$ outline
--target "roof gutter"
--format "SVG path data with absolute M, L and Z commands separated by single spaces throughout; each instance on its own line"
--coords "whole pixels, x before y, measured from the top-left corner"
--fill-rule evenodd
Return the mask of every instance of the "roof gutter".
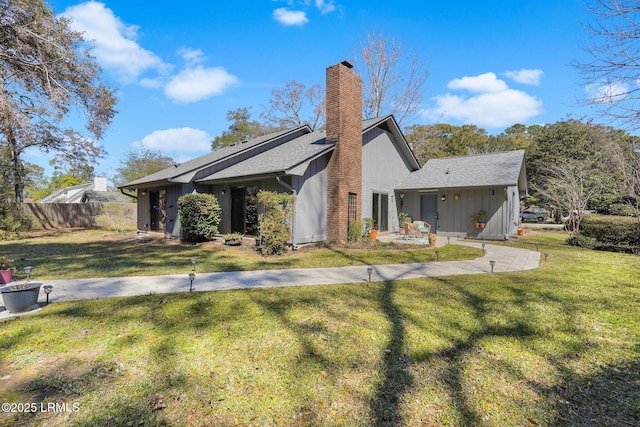
M 138 199 L 138 197 L 131 194 L 126 193 L 124 192 L 124 188 L 120 188 L 121 193 L 126 196 L 130 197 L 136 200 Z
M 291 230 L 292 236 L 291 240 L 292 244 L 292 249 L 295 250 L 297 249 L 297 245 L 295 243 L 295 201 L 297 194 L 296 190 L 291 186 L 285 182 L 281 180 L 281 176 L 276 176 L 275 178 L 278 183 L 287 190 L 292 192 L 294 198 L 293 205 L 292 213 Z

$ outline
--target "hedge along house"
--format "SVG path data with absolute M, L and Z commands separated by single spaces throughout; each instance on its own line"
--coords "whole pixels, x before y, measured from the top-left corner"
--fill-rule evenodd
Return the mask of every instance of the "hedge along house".
M 222 209 L 222 218 L 219 228 L 221 233 L 238 232 L 245 233 L 252 226 L 251 205 L 246 202 L 260 190 L 294 193 L 295 199 L 291 226 L 292 232 L 292 244 L 297 244 L 347 238 L 349 219 L 359 221 L 364 217 L 374 217 L 380 231 L 397 230 L 397 211 L 394 188 L 411 172 L 419 169 L 418 163 L 393 116 L 362 121 L 362 86 L 360 78 L 352 72 L 350 64 L 343 62 L 327 68 L 326 97 L 327 115 L 326 130 L 314 131 L 305 125 L 259 137 L 214 151 L 203 156 L 133 181 L 120 187 L 138 190 L 138 229 L 164 231 L 175 236 L 181 236 L 181 228 L 178 220 L 177 199 L 182 195 L 193 191 L 214 194 L 218 199 Z
M 504 240 L 515 234 L 519 225 L 520 199 L 527 195 L 527 184 L 523 150 L 516 151 L 428 160 L 421 169 L 410 174 L 397 188 L 403 211 L 429 223 L 438 235 L 445 237 L 471 237 L 492 240 Z M 470 219 L 477 216 L 480 211 L 484 212 L 484 228 L 476 227 L 476 221 Z
M 444 221 L 446 207 L 438 198 L 429 206 L 421 204 L 423 193 L 439 194 L 452 189 L 447 187 L 440 188 L 429 182 L 432 159 L 422 170 L 393 116 L 362 120 L 362 84 L 360 78 L 352 72 L 350 63 L 342 62 L 326 69 L 326 130 L 313 131 L 307 124 L 232 145 L 126 184 L 120 188 L 138 189 L 138 229 L 164 231 L 174 236 L 182 236 L 178 218 L 177 201 L 180 196 L 194 191 L 215 194 L 223 211 L 219 229 L 221 233 L 237 232 L 246 233 L 254 228 L 256 219 L 253 197 L 260 190 L 292 193 L 295 197 L 293 215 L 291 219 L 292 244 L 347 239 L 349 220 L 361 221 L 363 217 L 372 217 L 381 233 L 398 230 L 398 212 L 402 211 L 431 223 L 438 234 L 454 233 L 462 228 L 456 221 Z M 485 193 L 471 192 L 469 196 L 480 197 Z M 501 230 L 507 234 L 510 230 L 503 223 Z M 437 227 L 430 218 L 440 218 Z M 481 176 L 473 182 L 475 188 Z

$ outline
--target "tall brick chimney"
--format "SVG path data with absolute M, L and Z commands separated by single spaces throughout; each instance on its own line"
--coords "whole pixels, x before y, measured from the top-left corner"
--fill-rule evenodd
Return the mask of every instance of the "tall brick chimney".
M 326 131 L 327 143 L 335 142 L 335 148 L 332 154 L 327 167 L 328 177 L 327 210 L 327 239 L 332 240 L 347 239 L 349 219 L 360 221 L 361 217 L 362 183 L 362 81 L 351 69 L 352 65 L 345 61 L 327 68 L 326 73 Z

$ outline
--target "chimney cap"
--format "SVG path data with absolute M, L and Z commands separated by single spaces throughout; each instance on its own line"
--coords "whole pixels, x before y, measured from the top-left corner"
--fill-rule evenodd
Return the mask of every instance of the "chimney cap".
M 350 69 L 354 68 L 353 67 L 353 66 L 350 62 L 345 60 L 346 61 L 342 61 L 341 64 L 346 67 Z

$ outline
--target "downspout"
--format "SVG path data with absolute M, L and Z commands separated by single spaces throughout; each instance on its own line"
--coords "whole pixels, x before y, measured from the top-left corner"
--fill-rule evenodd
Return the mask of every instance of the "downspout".
M 276 176 L 275 178 L 277 182 L 287 190 L 292 192 L 294 199 L 293 203 L 292 216 L 291 227 L 292 237 L 291 241 L 293 250 L 297 250 L 297 246 L 295 243 L 295 210 L 296 206 L 295 201 L 297 194 L 296 190 L 291 186 L 285 182 L 281 180 L 280 176 Z

